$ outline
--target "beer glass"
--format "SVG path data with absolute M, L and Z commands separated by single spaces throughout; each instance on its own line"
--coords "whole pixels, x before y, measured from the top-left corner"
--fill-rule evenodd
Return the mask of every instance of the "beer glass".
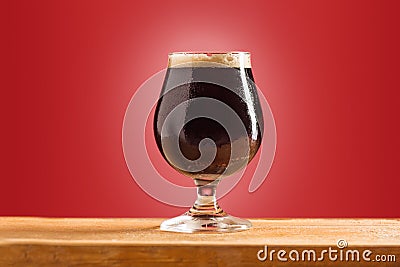
M 177 171 L 193 179 L 197 189 L 197 199 L 189 211 L 180 216 L 164 221 L 159 228 L 166 231 L 193 233 L 201 231 L 214 232 L 231 232 L 249 229 L 252 225 L 248 220 L 237 218 L 226 213 L 218 204 L 216 198 L 216 188 L 220 180 L 224 179 L 241 170 L 252 160 L 260 147 L 263 130 L 263 117 L 251 68 L 250 53 L 246 52 L 181 52 L 169 54 L 168 67 L 159 99 L 156 108 L 154 122 L 154 133 L 157 145 L 164 159 Z

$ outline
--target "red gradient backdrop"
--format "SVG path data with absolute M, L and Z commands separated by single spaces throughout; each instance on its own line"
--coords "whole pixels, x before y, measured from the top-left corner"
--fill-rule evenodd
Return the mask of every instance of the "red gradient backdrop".
M 232 214 L 247 217 L 400 217 L 399 196 L 400 179 L 398 170 L 400 142 L 399 111 L 399 22 L 397 1 L 150 1 L 10 1 L 5 4 L 7 15 L 4 57 L 6 79 L 2 83 L 3 138 L 2 146 L 3 162 L 0 191 L 0 215 L 168 217 L 182 213 L 184 209 L 163 205 L 142 192 L 130 175 L 124 161 L 121 140 L 122 125 L 125 109 L 135 91 L 146 79 L 166 66 L 168 52 L 191 50 L 243 50 L 252 52 L 253 69 L 256 81 L 268 99 L 276 120 L 278 138 L 275 162 L 266 181 L 259 190 L 251 194 L 247 190 L 251 177 L 246 176 L 233 191 L 221 200 L 221 205 Z

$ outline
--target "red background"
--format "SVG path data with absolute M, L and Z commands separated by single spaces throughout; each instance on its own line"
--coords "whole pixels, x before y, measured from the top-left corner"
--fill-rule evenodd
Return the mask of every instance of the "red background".
M 161 204 L 142 192 L 130 175 L 124 161 L 121 140 L 123 116 L 130 99 L 142 82 L 166 66 L 168 52 L 191 50 L 243 50 L 252 52 L 253 71 L 256 81 L 268 99 L 276 120 L 278 141 L 275 161 L 266 182 L 253 194 L 247 192 L 250 177 L 245 177 L 233 191 L 221 200 L 221 205 L 232 214 L 247 217 L 400 217 L 398 195 L 400 183 L 398 170 L 399 158 L 399 25 L 397 1 L 197 1 L 148 1 L 139 2 L 131 1 L 7 1 L 5 62 L 7 69 L 3 72 L 7 78 L 2 83 L 3 138 L 2 145 L 3 162 L 0 192 L 0 215 L 168 217 L 179 214 L 185 210 Z

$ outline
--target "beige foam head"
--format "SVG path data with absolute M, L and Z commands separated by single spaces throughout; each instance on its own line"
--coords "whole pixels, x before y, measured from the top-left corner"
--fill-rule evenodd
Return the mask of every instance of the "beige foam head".
M 191 67 L 221 67 L 244 68 L 251 68 L 250 56 L 250 52 L 209 52 L 211 53 L 203 52 L 175 52 L 169 54 L 168 68 Z

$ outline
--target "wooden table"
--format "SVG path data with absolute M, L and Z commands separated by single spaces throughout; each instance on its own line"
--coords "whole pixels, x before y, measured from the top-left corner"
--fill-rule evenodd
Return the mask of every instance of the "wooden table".
M 342 266 L 400 266 L 400 219 L 253 219 L 253 229 L 244 232 L 220 234 L 184 234 L 163 232 L 158 229 L 162 219 L 99 219 L 12 217 L 0 217 L 0 266 L 175 266 Z M 322 250 L 333 250 L 337 250 L 336 254 L 332 251 L 332 261 L 327 253 L 322 253 Z M 380 259 L 386 258 L 386 262 L 377 262 L 376 255 L 380 255 Z M 361 260 L 356 262 L 357 252 Z M 267 248 L 268 257 L 264 254 Z M 269 255 L 274 250 L 272 254 L 272 261 Z M 334 255 L 338 258 L 333 262 Z M 340 252 L 343 256 L 340 261 Z

